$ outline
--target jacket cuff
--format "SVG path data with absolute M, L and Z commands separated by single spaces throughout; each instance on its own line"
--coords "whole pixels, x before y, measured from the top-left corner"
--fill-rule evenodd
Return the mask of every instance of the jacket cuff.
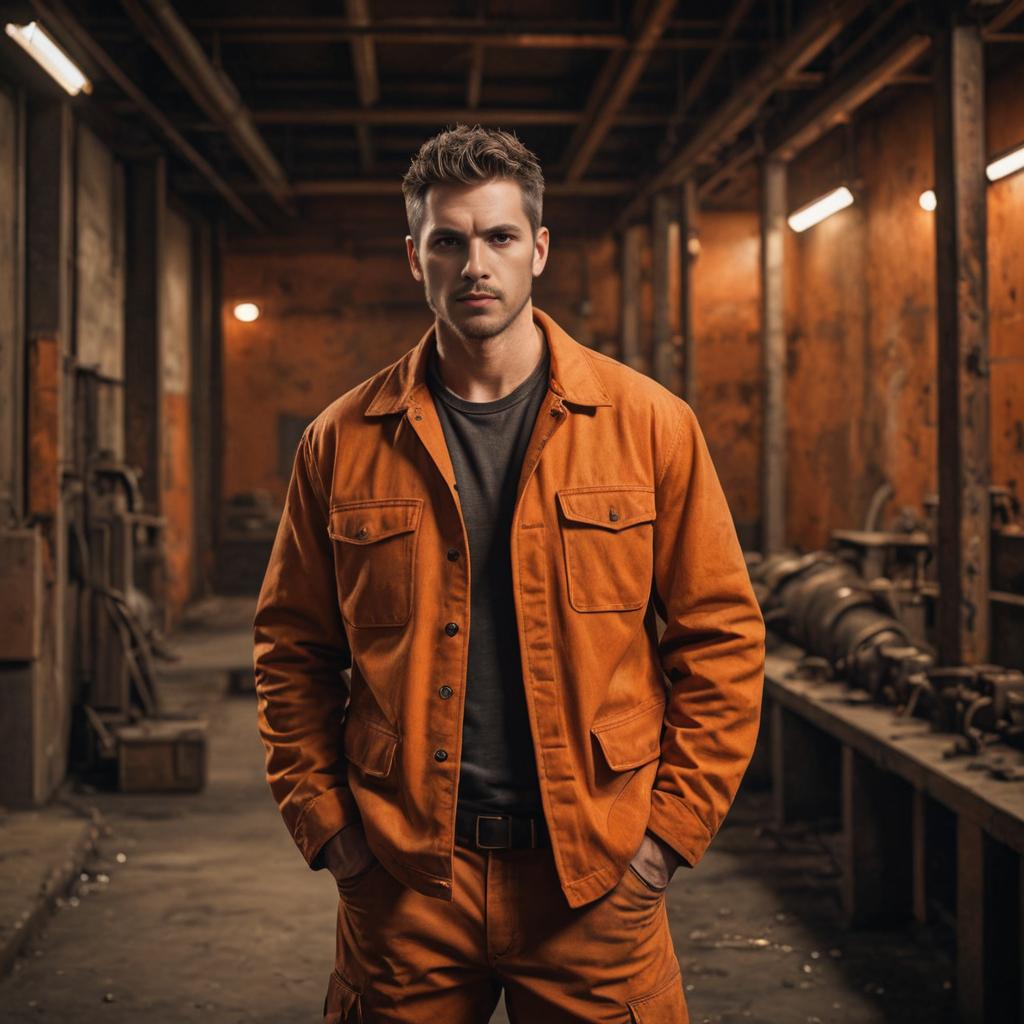
M 293 838 L 304 858 L 312 870 L 320 870 L 325 866 L 319 852 L 329 839 L 347 825 L 359 820 L 359 811 L 350 790 L 346 787 L 336 787 L 321 793 L 307 804 L 296 823 Z
M 679 797 L 655 788 L 652 792 L 652 805 L 647 829 L 670 846 L 680 855 L 688 866 L 695 867 L 713 838 L 712 834 L 689 806 Z

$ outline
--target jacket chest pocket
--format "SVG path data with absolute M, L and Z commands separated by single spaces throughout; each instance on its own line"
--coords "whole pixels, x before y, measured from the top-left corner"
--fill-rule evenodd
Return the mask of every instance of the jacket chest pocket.
M 379 499 L 349 502 L 333 506 L 329 511 L 328 532 L 333 542 L 340 611 L 345 622 L 356 628 L 405 625 L 411 617 L 416 547 L 423 498 L 409 499 Z
M 557 497 L 562 515 L 561 528 L 569 601 L 575 611 L 588 612 L 636 610 L 645 606 L 650 595 L 653 566 L 653 524 L 656 514 L 653 487 L 590 486 L 558 490 Z

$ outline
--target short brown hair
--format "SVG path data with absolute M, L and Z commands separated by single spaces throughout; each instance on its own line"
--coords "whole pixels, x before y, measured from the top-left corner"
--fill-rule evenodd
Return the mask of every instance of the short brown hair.
M 434 184 L 470 184 L 496 179 L 506 179 L 518 182 L 522 191 L 524 210 L 535 237 L 541 223 L 544 179 L 537 157 L 519 141 L 515 134 L 500 130 L 460 124 L 441 132 L 424 142 L 413 159 L 403 179 L 402 186 L 411 237 L 417 243 L 423 222 L 427 189 Z

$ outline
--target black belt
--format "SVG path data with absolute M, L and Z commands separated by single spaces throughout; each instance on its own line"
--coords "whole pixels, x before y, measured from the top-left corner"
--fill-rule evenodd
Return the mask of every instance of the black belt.
M 458 845 L 475 849 L 497 849 L 543 847 L 550 846 L 547 828 L 543 817 L 518 817 L 506 815 L 481 814 L 457 809 L 455 838 Z

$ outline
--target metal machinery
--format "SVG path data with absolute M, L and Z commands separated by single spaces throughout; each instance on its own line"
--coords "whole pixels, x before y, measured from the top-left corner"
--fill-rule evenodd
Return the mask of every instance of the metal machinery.
M 78 688 L 73 723 L 72 765 L 92 779 L 115 774 L 119 790 L 200 789 L 205 781 L 205 722 L 172 713 L 163 707 L 156 684 L 154 656 L 170 657 L 163 648 L 162 625 L 164 519 L 145 512 L 136 469 L 119 461 L 100 445 L 99 424 L 103 390 L 121 386 L 90 367 L 76 367 L 75 389 L 76 445 L 73 470 L 65 474 L 64 485 L 68 510 L 70 565 L 69 606 L 74 609 L 71 626 Z
M 806 652 L 798 670 L 803 677 L 844 680 L 850 688 L 865 691 L 873 700 L 897 706 L 899 715 L 926 717 L 934 730 L 957 736 L 948 753 L 980 753 L 1001 741 L 1024 749 L 1024 531 L 1019 520 L 1019 508 L 1005 488 L 992 488 L 992 651 L 999 651 L 1008 664 L 937 665 L 934 638 L 936 584 L 931 575 L 936 501 L 929 501 L 928 521 L 923 524 L 905 510 L 893 531 L 886 532 L 869 529 L 833 531 L 828 549 L 807 553 L 783 552 L 753 563 L 750 574 L 767 624 L 793 641 Z M 983 765 L 999 777 L 1022 778 L 1021 769 L 1002 765 L 997 755 Z

